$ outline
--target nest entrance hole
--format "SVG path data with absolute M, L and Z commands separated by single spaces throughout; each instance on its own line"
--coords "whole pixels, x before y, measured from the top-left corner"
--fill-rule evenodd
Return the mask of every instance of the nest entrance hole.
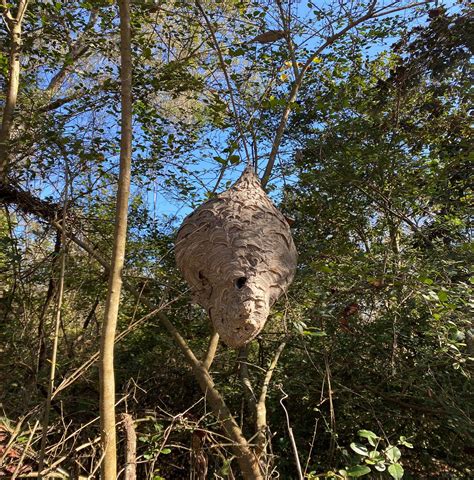
M 236 279 L 235 284 L 236 288 L 238 289 L 242 289 L 246 283 L 247 282 L 247 278 L 245 277 L 240 277 Z

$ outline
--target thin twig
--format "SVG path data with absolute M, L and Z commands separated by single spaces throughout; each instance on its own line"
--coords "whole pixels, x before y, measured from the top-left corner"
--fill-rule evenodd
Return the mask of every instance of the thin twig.
M 282 22 L 283 30 L 285 33 L 285 38 L 289 52 L 295 79 L 299 76 L 299 71 L 295 53 L 294 46 L 292 39 L 292 36 L 290 20 L 290 16 L 286 17 L 282 4 L 281 0 L 276 0 Z M 289 3 L 289 9 L 291 6 Z
M 259 453 L 261 454 L 265 452 L 266 435 L 267 426 L 266 403 L 266 399 L 270 383 L 275 369 L 281 355 L 287 343 L 287 338 L 281 342 L 276 351 L 270 364 L 265 376 L 256 408 L 256 424 L 258 436 Z
M 17 478 L 21 471 L 22 464 L 32 441 L 32 439 L 37 428 L 39 424 L 39 420 L 37 420 L 33 428 L 30 433 L 27 443 L 24 448 L 22 452 L 21 456 L 18 462 L 17 467 L 11 478 L 13 480 Z
M 217 39 L 212 25 L 199 0 L 195 0 L 195 4 L 203 17 L 209 31 L 215 49 L 218 56 L 219 63 L 225 79 L 229 93 L 230 98 L 237 129 L 243 145 L 246 156 L 247 163 L 251 164 L 251 157 L 248 149 L 247 144 L 236 105 L 231 84 L 226 65 L 219 43 Z
M 287 410 L 283 402 L 289 396 L 283 390 L 282 385 L 278 385 L 278 387 L 283 395 L 284 396 L 280 399 L 280 403 L 285 413 L 287 424 L 288 433 L 290 438 L 298 474 L 298 480 L 304 480 L 300 461 L 296 443 L 290 421 L 289 415 Z

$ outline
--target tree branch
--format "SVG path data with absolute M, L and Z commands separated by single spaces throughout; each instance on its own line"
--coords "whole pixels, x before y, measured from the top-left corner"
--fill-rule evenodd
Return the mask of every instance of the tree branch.
M 128 413 L 122 413 L 123 427 L 125 434 L 126 440 L 125 459 L 124 480 L 136 480 L 136 464 L 137 466 L 136 449 L 137 437 L 133 420 L 132 416 Z
M 354 185 L 355 187 L 379 206 L 393 215 L 403 221 L 410 226 L 413 232 L 417 233 L 421 232 L 420 231 L 419 227 L 408 217 L 404 214 L 395 210 L 391 205 L 391 202 L 379 191 L 373 186 L 369 187 L 376 192 L 382 199 L 383 203 L 378 200 L 365 189 L 359 185 L 357 185 L 358 182 L 354 181 Z
M 289 15 L 287 20 L 283 7 L 281 0 L 276 0 L 280 15 L 284 33 L 285 31 L 285 39 L 289 52 L 295 79 L 299 76 L 299 71 L 295 53 L 294 46 L 291 36 L 291 30 L 290 17 Z M 289 7 L 291 9 L 291 3 Z
M 199 0 L 195 0 L 196 7 L 197 7 L 203 17 L 209 31 L 215 49 L 218 56 L 220 66 L 225 78 L 230 97 L 233 112 L 235 119 L 238 132 L 242 142 L 247 159 L 247 163 L 250 164 L 251 160 L 243 130 L 240 122 L 240 118 L 238 113 L 232 87 L 228 73 L 226 64 L 224 60 L 221 48 L 217 39 L 212 25 Z
M 300 461 L 296 443 L 294 436 L 292 427 L 291 427 L 289 415 L 287 410 L 283 402 L 284 400 L 288 398 L 288 394 L 284 392 L 282 387 L 280 384 L 279 388 L 283 395 L 284 396 L 280 399 L 280 403 L 285 413 L 287 424 L 288 433 L 289 435 L 291 444 L 297 469 L 298 477 L 299 480 L 304 480 Z
M 92 10 L 89 20 L 82 34 L 71 47 L 67 59 L 57 74 L 52 78 L 47 87 L 46 90 L 52 96 L 57 92 L 67 75 L 71 70 L 74 63 L 87 52 L 89 47 L 84 42 L 87 33 L 94 25 L 97 18 L 97 10 Z
M 367 20 L 384 16 L 397 11 L 400 11 L 431 3 L 430 0 L 411 4 L 394 9 L 374 11 L 377 2 L 373 0 L 369 6 L 366 14 L 350 22 L 343 28 L 334 34 L 327 38 L 325 42 L 310 55 L 301 69 L 293 84 L 289 94 L 287 102 L 276 131 L 268 161 L 263 175 L 261 181 L 262 187 L 265 187 L 270 178 L 279 149 L 285 132 L 289 117 L 306 73 L 309 69 L 314 59 L 335 42 L 346 34 L 346 33 Z
M 45 404 L 42 426 L 42 434 L 39 458 L 39 477 L 41 480 L 41 471 L 43 470 L 48 428 L 49 424 L 51 405 L 54 388 L 56 372 L 57 355 L 59 339 L 59 331 L 61 320 L 64 291 L 65 272 L 66 264 L 66 241 L 67 235 L 66 228 L 64 227 L 61 234 L 60 271 L 58 291 L 52 348 L 47 396 Z M 65 222 L 67 214 L 68 196 L 69 182 L 68 167 L 66 163 L 65 172 L 65 182 L 62 215 L 62 224 L 65 226 Z
M 262 386 L 260 394 L 256 407 L 256 418 L 257 440 L 257 450 L 260 455 L 265 454 L 266 450 L 267 436 L 266 437 L 267 429 L 266 402 L 266 397 L 268 392 L 268 388 L 278 361 L 288 340 L 286 338 L 278 347 L 266 373 Z
M 219 334 L 215 331 L 214 331 L 211 336 L 209 342 L 208 349 L 202 363 L 203 366 L 208 372 L 211 366 L 216 354 L 219 342 Z
M 252 422 L 256 421 L 257 409 L 257 404 L 256 397 L 250 378 L 247 361 L 248 361 L 248 352 L 249 346 L 248 344 L 239 350 L 238 358 L 239 368 L 239 375 L 242 383 L 244 394 L 245 399 L 249 410 Z

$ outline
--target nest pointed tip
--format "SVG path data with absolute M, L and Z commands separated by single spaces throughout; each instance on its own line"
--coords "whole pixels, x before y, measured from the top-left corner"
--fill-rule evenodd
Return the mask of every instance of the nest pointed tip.
M 248 164 L 243 171 L 241 175 L 237 181 L 236 180 L 235 185 L 239 184 L 243 182 L 249 182 L 258 184 L 258 186 L 261 186 L 260 180 L 254 168 L 251 164 Z

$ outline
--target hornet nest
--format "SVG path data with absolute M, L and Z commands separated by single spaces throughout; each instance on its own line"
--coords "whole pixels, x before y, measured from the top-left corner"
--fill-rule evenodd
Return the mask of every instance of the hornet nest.
M 201 205 L 183 221 L 177 235 L 175 250 L 177 265 L 191 288 L 195 302 L 205 308 L 215 329 L 228 346 L 238 348 L 255 338 L 264 327 L 272 305 L 286 291 L 294 276 L 297 260 L 297 254 L 288 223 L 283 215 L 272 203 L 262 188 L 253 168 L 248 166 L 238 180 L 232 187 Z

